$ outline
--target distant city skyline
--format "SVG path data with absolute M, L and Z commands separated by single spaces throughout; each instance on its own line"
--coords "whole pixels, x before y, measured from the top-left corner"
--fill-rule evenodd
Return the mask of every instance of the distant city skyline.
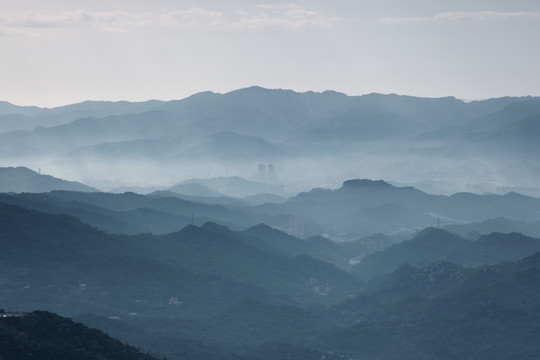
M 191 1 L 158 0 L 150 2 L 141 0 L 108 0 L 82 1 L 78 0 L 24 1 L 3 0 L 0 18 L 0 100 L 16 104 L 52 107 L 90 100 L 133 101 L 181 99 L 202 91 L 226 92 L 254 85 L 269 88 L 283 88 L 301 92 L 332 90 L 352 95 L 360 95 L 375 92 L 427 97 L 453 96 L 468 100 L 507 96 L 540 96 L 540 2 L 533 0 L 455 0 L 380 0 L 292 1 L 288 2 L 236 0 L 225 2 L 213 0 Z

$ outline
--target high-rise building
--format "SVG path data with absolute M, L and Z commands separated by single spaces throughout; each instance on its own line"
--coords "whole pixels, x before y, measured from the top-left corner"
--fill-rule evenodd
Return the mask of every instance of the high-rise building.
M 262 181 L 266 180 L 266 165 L 264 164 L 259 164 L 258 167 L 258 176 L 259 180 L 263 180 Z
M 275 176 L 274 170 L 274 166 L 273 164 L 269 164 L 267 165 L 268 175 L 268 180 L 273 180 Z

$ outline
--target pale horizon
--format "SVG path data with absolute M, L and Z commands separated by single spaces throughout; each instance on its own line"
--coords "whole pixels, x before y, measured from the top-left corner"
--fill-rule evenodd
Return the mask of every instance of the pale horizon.
M 284 2 L 235 0 L 225 4 L 214 0 L 196 1 L 77 1 L 53 0 L 49 2 L 5 0 L 0 21 L 0 45 L 3 55 L 0 61 L 0 100 L 23 106 L 55 107 L 89 100 L 138 102 L 156 99 L 164 101 L 184 98 L 203 91 L 223 93 L 255 85 L 270 89 L 283 88 L 299 92 L 332 90 L 352 96 L 375 93 L 437 98 L 450 96 L 470 100 L 515 96 L 540 96 L 540 48 L 536 46 L 540 25 L 540 3 L 531 0 L 505 1 L 436 1 L 414 0 L 405 4 L 396 0 L 376 1 L 298 1 Z

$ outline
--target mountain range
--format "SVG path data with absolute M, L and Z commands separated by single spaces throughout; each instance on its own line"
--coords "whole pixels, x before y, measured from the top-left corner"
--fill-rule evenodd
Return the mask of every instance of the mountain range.
M 437 225 L 458 225 L 484 221 L 494 218 L 505 218 L 513 221 L 536 222 L 540 213 L 540 199 L 509 192 L 505 195 L 462 193 L 457 193 L 450 196 L 428 194 L 412 187 L 403 187 L 395 186 L 381 180 L 353 179 L 344 182 L 340 188 L 334 190 L 328 189 L 316 189 L 293 196 L 283 203 L 273 204 L 265 204 L 255 207 L 253 211 L 269 215 L 288 214 L 304 220 L 303 229 L 306 234 L 329 233 L 348 233 L 369 235 L 380 232 L 389 234 L 404 231 L 415 231 L 425 227 Z
M 45 212 L 70 214 L 102 230 L 113 233 L 135 234 L 140 233 L 164 234 L 179 230 L 189 224 L 201 225 L 207 222 L 215 222 L 238 230 L 242 230 L 263 223 L 298 237 L 307 238 L 324 234 L 337 239 L 371 236 L 377 233 L 392 235 L 405 234 L 410 235 L 423 228 L 431 226 L 442 226 L 465 237 L 475 229 L 474 223 L 483 223 L 484 229 L 477 228 L 479 235 L 499 231 L 508 232 L 515 231 L 535 236 L 539 233 L 537 221 L 540 215 L 540 199 L 511 192 L 504 195 L 463 193 L 457 193 L 450 196 L 429 194 L 412 187 L 394 186 L 382 180 L 354 179 L 345 181 L 340 188 L 334 190 L 317 188 L 286 198 L 266 192 L 282 193 L 283 186 L 246 180 L 238 177 L 223 177 L 211 179 L 193 179 L 163 190 L 144 195 L 129 192 L 120 194 L 97 191 L 81 184 L 75 184 L 35 173 L 25 168 L 3 169 L 5 190 L 16 190 L 16 186 L 30 190 L 50 190 L 41 183 L 61 189 L 78 189 L 74 191 L 54 191 L 39 193 L 32 192 L 0 194 L 0 201 Z M 221 196 L 226 192 L 248 197 Z M 29 175 L 24 179 L 19 173 Z M 184 195 L 174 190 L 190 194 Z
M 517 357 L 521 359 L 532 359 L 540 354 L 537 344 L 539 311 L 538 302 L 538 288 L 540 256 L 536 253 L 519 261 L 499 264 L 472 269 L 441 261 L 420 268 L 403 266 L 372 284 L 363 294 L 337 307 L 354 319 L 354 323 L 341 329 L 326 332 L 313 341 L 326 350 L 336 349 L 347 352 L 359 359 L 401 359 L 405 358 L 426 359 L 487 359 L 491 358 L 508 359 Z
M 323 304 L 335 302 L 361 286 L 361 282 L 353 276 L 329 264 L 305 255 L 290 257 L 253 246 L 244 235 L 212 223 L 198 227 L 190 225 L 178 232 L 158 236 L 143 234 L 135 236 L 109 235 L 66 215 L 50 215 L 6 204 L 0 206 L 2 261 L 4 280 L 10 279 L 3 287 L 2 303 L 7 307 L 38 308 L 42 306 L 63 314 L 83 313 L 96 300 L 103 315 L 112 312 L 125 315 L 131 312 L 171 312 L 170 316 L 189 317 L 204 309 L 203 313 L 208 314 L 209 309 L 225 309 L 232 302 L 250 298 L 271 303 L 310 304 Z M 179 297 L 184 305 L 161 308 L 172 297 Z M 73 291 L 82 296 L 70 298 Z M 10 278 L 17 273 L 17 280 Z
M 405 353 L 412 358 L 484 359 L 496 356 L 501 359 L 533 358 L 540 353 L 537 337 L 540 255 L 540 240 L 517 234 L 489 234 L 472 242 L 441 229 L 427 228 L 411 239 L 369 254 L 349 273 L 309 255 L 323 239 L 305 240 L 294 238 L 263 225 L 239 233 L 211 222 L 199 227 L 190 225 L 179 232 L 163 235 L 111 235 L 91 227 L 70 216 L 47 214 L 7 204 L 0 204 L 0 302 L 4 308 L 25 311 L 38 308 L 73 317 L 154 354 L 173 359 L 200 357 L 215 359 L 319 358 L 398 359 Z M 28 317 L 35 332 L 42 334 L 48 327 L 65 321 L 43 312 Z M 8 331 L 0 318 L 0 331 Z M 19 326 L 30 326 L 24 317 Z M 49 331 L 50 339 L 58 335 Z M 71 328 L 65 324 L 57 329 Z
M 68 181 L 48 175 L 43 175 L 24 167 L 12 167 L 4 168 L 0 167 L 0 192 L 10 193 L 8 192 L 17 193 L 27 192 L 30 193 L 38 193 L 49 192 L 55 190 L 77 191 L 86 192 L 96 192 L 99 190 L 80 183 L 72 181 Z
M 350 177 L 384 178 L 440 193 L 451 193 L 466 190 L 497 192 L 500 187 L 513 187 L 534 195 L 539 174 L 537 161 L 538 149 L 535 142 L 540 112 L 540 99 L 531 97 L 490 99 L 482 101 L 466 102 L 453 98 L 419 98 L 406 96 L 374 94 L 354 96 L 328 91 L 321 93 L 307 93 L 251 87 L 222 94 L 203 92 L 181 100 L 165 102 L 155 101 L 136 103 L 87 102 L 51 109 L 19 107 L 6 103 L 0 108 L 0 165 L 8 166 L 29 164 L 36 165 L 51 173 L 70 178 L 107 190 L 124 185 L 129 181 L 140 184 L 170 183 L 170 179 L 183 180 L 231 175 L 270 182 L 278 180 L 287 186 L 305 190 L 322 183 L 330 186 Z M 257 172 L 257 165 L 270 163 L 275 167 L 275 177 L 271 179 Z
M 407 264 L 421 268 L 437 261 L 444 261 L 467 267 L 477 267 L 495 264 L 505 261 L 515 261 L 534 253 L 540 251 L 540 240 L 517 233 L 493 233 L 483 236 L 473 241 L 465 239 L 441 229 L 427 228 L 418 233 L 411 239 L 388 247 L 379 252 L 369 254 L 354 266 L 353 271 L 365 279 L 369 279 L 373 277 L 391 273 L 402 265 Z

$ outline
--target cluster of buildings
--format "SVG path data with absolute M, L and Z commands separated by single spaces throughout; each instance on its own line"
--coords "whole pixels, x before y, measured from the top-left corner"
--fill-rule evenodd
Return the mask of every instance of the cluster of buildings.
M 264 182 L 276 180 L 275 179 L 274 165 L 270 163 L 271 164 L 265 165 L 267 164 L 258 164 L 258 179 L 261 181 L 266 181 Z

